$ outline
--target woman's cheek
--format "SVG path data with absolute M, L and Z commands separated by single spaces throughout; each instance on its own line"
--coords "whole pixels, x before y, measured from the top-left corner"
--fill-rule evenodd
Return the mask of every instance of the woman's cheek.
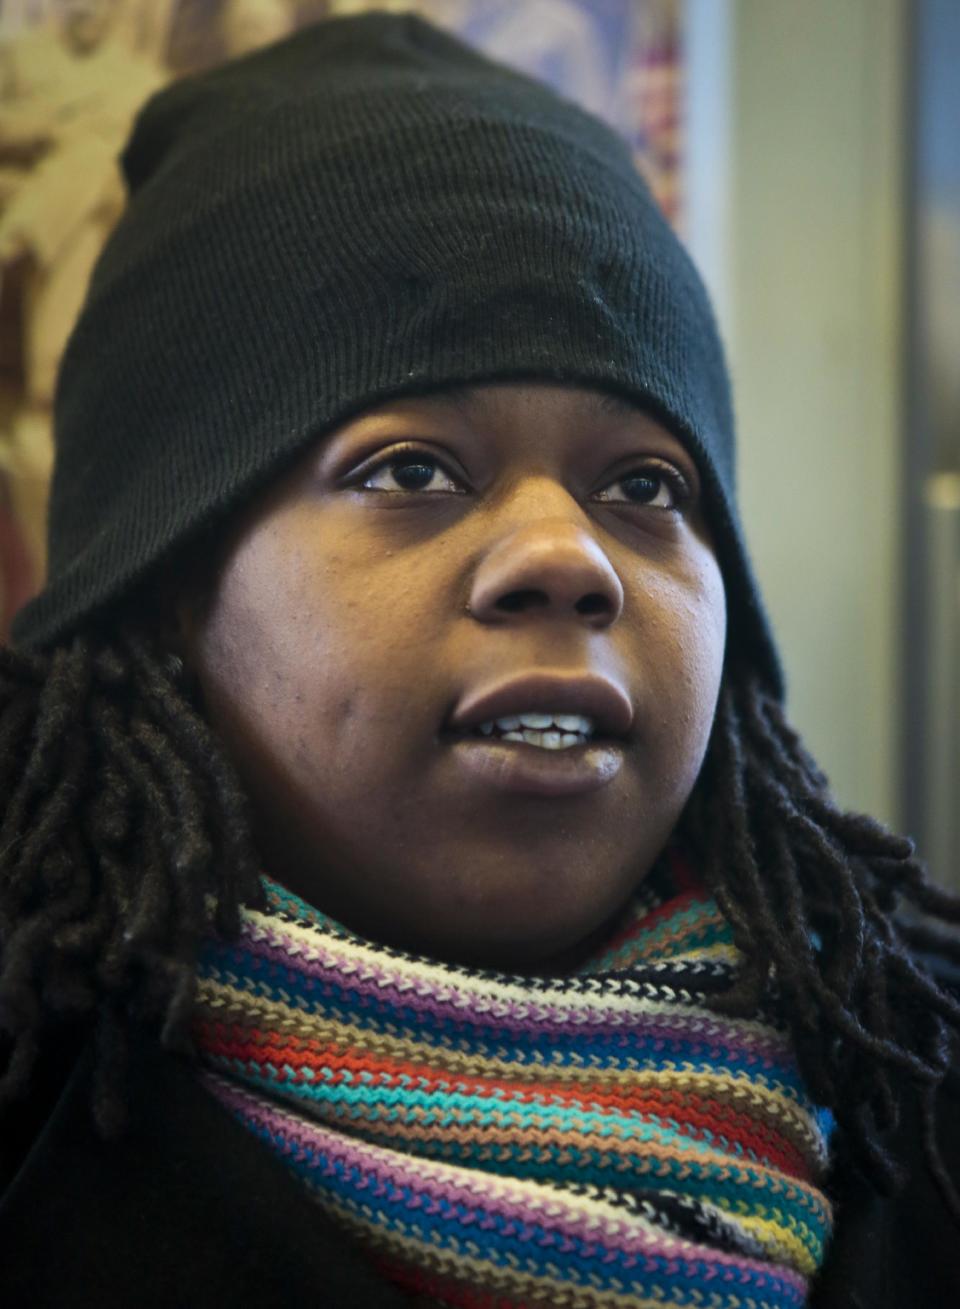
M 664 596 L 664 605 L 659 617 L 661 629 L 654 644 L 668 655 L 657 667 L 658 685 L 654 714 L 662 736 L 660 757 L 672 775 L 674 789 L 683 793 L 693 786 L 709 742 L 722 676 L 726 636 L 726 614 L 725 591 L 713 554 L 705 565 Z

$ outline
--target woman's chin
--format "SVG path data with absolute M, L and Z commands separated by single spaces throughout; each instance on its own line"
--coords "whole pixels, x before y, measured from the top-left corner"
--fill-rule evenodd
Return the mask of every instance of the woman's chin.
M 565 850 L 563 858 L 477 858 L 470 865 L 461 857 L 458 867 L 452 857 L 423 862 L 409 861 L 368 867 L 361 877 L 352 861 L 318 867 L 317 862 L 271 859 L 267 865 L 280 882 L 340 924 L 370 941 L 442 962 L 531 975 L 561 973 L 577 967 L 602 945 L 634 894 L 648 861 L 636 857 L 612 859 L 605 849 L 577 859 Z
M 597 920 L 595 908 L 569 919 L 542 913 L 528 917 L 515 915 L 507 923 L 503 920 L 491 923 L 486 931 L 475 921 L 462 926 L 444 925 L 446 930 L 420 931 L 379 933 L 384 944 L 446 963 L 525 975 L 560 975 L 574 970 L 588 959 L 612 933 L 614 924 L 622 911 L 622 903 L 618 902 L 614 909 Z

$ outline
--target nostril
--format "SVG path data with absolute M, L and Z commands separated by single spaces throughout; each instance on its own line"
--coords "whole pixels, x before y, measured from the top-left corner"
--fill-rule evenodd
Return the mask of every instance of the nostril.
M 501 597 L 496 606 L 509 612 L 516 612 L 535 605 L 545 606 L 548 602 L 548 598 L 542 591 L 530 589 L 512 591 Z
M 575 607 L 578 613 L 586 615 L 610 612 L 611 604 L 609 598 L 599 593 L 591 593 L 576 602 Z

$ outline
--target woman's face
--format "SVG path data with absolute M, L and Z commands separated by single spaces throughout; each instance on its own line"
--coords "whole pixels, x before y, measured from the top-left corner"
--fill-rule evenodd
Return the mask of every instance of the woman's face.
M 209 716 L 248 787 L 264 870 L 337 920 L 379 941 L 466 963 L 531 971 L 564 966 L 623 906 L 663 849 L 693 786 L 707 746 L 721 675 L 725 637 L 725 591 L 701 510 L 697 468 L 678 440 L 642 412 L 596 391 L 512 382 L 389 402 L 327 435 L 238 525 L 201 600 L 180 606 L 185 646 Z M 505 736 L 525 729 L 511 719 L 535 713 L 569 716 L 546 738 Z

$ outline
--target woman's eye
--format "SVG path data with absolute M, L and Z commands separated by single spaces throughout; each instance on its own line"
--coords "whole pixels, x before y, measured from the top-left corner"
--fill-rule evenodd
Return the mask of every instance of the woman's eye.
M 435 457 L 426 454 L 410 453 L 393 455 L 368 473 L 359 484 L 363 489 L 396 492 L 409 492 L 438 491 L 462 493 L 462 489 L 443 469 Z
M 657 465 L 647 465 L 631 471 L 620 477 L 608 487 L 597 493 L 596 498 L 608 503 L 627 503 L 667 510 L 677 510 L 690 493 L 686 480 L 678 470 Z

